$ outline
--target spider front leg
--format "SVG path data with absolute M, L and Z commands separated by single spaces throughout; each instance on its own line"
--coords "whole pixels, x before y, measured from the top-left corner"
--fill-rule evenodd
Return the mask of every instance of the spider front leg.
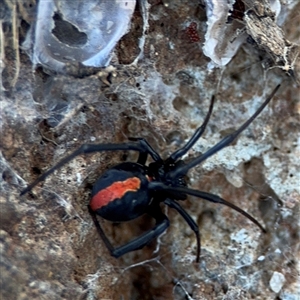
M 147 213 L 151 216 L 156 220 L 156 224 L 153 229 L 150 230 L 145 233 L 137 238 L 131 241 L 124 245 L 117 248 L 114 248 L 106 236 L 97 219 L 95 212 L 89 207 L 89 212 L 93 220 L 97 230 L 100 236 L 104 242 L 109 251 L 110 251 L 111 255 L 117 258 L 129 252 L 143 248 L 146 245 L 152 240 L 162 234 L 169 226 L 169 221 L 166 215 L 163 214 L 159 206 L 155 204 L 155 205 L 151 204 Z
M 211 115 L 213 108 L 215 96 L 213 95 L 211 99 L 209 110 L 202 125 L 197 129 L 191 138 L 184 146 L 173 153 L 170 156 L 166 161 L 166 163 L 173 163 L 188 152 L 198 140 L 202 135 L 205 130 L 206 127 Z
M 193 159 L 188 163 L 177 168 L 167 174 L 167 179 L 174 179 L 186 175 L 189 170 L 204 161 L 211 156 L 215 154 L 224 148 L 228 146 L 237 138 L 239 134 L 243 131 L 251 124 L 267 105 L 271 100 L 278 90 L 281 85 L 277 85 L 275 89 L 272 92 L 251 117 L 242 125 L 238 129 L 232 133 L 226 136 L 220 141 L 215 145 L 201 155 Z M 193 139 L 194 135 L 192 138 Z

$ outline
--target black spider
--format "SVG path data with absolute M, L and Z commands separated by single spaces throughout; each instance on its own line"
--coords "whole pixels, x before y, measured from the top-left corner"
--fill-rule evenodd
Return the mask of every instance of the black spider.
M 188 188 L 186 182 L 185 177 L 188 171 L 231 143 L 257 117 L 269 102 L 279 88 L 279 84 L 270 95 L 253 115 L 238 129 L 224 138 L 218 143 L 203 154 L 186 163 L 180 159 L 197 141 L 203 133 L 211 115 L 214 102 L 213 96 L 208 113 L 203 123 L 196 131 L 188 142 L 181 148 L 173 153 L 165 160 L 142 138 L 130 138 L 130 142 L 118 144 L 85 144 L 62 160 L 43 174 L 20 193 L 25 194 L 41 181 L 78 155 L 101 151 L 132 150 L 140 152 L 137 162 L 127 162 L 119 164 L 106 171 L 96 182 L 92 191 L 92 198 L 88 207 L 98 232 L 109 250 L 112 256 L 119 257 L 129 252 L 142 248 L 150 241 L 164 232 L 169 225 L 169 220 L 162 212 L 160 206 L 161 201 L 175 210 L 184 218 L 196 235 L 197 243 L 197 262 L 199 262 L 201 246 L 198 226 L 186 211 L 180 205 L 176 200 L 185 200 L 188 194 L 215 203 L 220 203 L 230 207 L 245 216 L 255 224 L 265 233 L 265 229 L 259 222 L 240 208 L 216 195 Z M 137 238 L 118 248 L 114 248 L 104 233 L 97 219 L 96 214 L 108 220 L 115 222 L 129 221 L 146 213 L 153 217 L 156 221 L 155 227 Z M 155 161 L 145 166 L 148 155 Z

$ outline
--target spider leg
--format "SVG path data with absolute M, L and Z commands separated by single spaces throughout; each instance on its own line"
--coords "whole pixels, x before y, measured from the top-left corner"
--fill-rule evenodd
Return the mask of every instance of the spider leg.
M 150 204 L 150 209 L 148 213 L 150 215 L 156 220 L 156 224 L 153 228 L 142 235 L 124 245 L 117 248 L 114 248 L 106 236 L 99 223 L 95 214 L 89 206 L 89 211 L 91 215 L 97 230 L 100 236 L 103 240 L 111 255 L 117 258 L 129 252 L 143 248 L 146 245 L 152 240 L 162 234 L 169 226 L 169 221 L 166 215 L 164 215 L 158 205 L 152 206 Z
M 162 161 L 161 157 L 160 156 L 151 146 L 144 138 L 139 138 L 129 137 L 128 139 L 131 141 L 138 141 L 146 150 L 147 148 L 147 152 L 140 152 L 139 155 L 137 162 L 138 163 L 142 165 L 146 165 L 144 164 L 146 163 L 148 156 L 149 153 L 154 160 L 155 161 Z
M 180 166 L 168 174 L 167 177 L 171 179 L 177 178 L 181 176 L 183 176 L 192 168 L 204 161 L 209 157 L 213 155 L 222 149 L 226 147 L 232 143 L 242 131 L 244 131 L 262 111 L 270 101 L 273 97 L 281 85 L 277 85 L 277 86 L 258 109 L 243 125 L 234 132 L 230 134 L 225 137 L 219 142 L 203 154 L 193 159 L 188 163 Z
M 141 139 L 137 139 L 136 142 L 131 142 L 119 144 L 85 144 L 80 147 L 69 155 L 64 158 L 60 161 L 54 166 L 44 173 L 33 182 L 20 192 L 21 196 L 28 192 L 35 186 L 42 181 L 56 170 L 60 168 L 67 163 L 77 156 L 82 154 L 86 154 L 94 152 L 108 151 L 127 150 L 132 150 L 137 151 L 141 153 L 147 153 L 153 157 L 154 161 L 161 160 L 160 156 L 155 152 L 145 140 Z
M 90 206 L 88 204 L 88 210 L 93 220 L 95 226 L 97 230 L 97 231 L 105 244 L 107 248 L 110 252 L 112 254 L 114 249 L 112 245 L 105 234 L 97 218 L 96 213 L 92 210 Z
M 162 183 L 158 182 L 150 182 L 148 186 L 149 189 L 157 191 L 158 190 L 162 190 L 168 192 L 172 194 L 176 193 L 183 193 L 201 198 L 210 202 L 222 204 L 231 208 L 235 210 L 247 218 L 260 228 L 265 234 L 267 232 L 266 231 L 262 225 L 253 217 L 249 214 L 237 206 L 231 203 L 216 195 L 209 193 L 192 189 L 184 187 L 178 187 L 168 186 Z
M 144 166 L 146 163 L 148 157 L 148 153 L 142 152 L 140 152 L 139 155 L 137 162 L 139 164 Z
M 184 219 L 188 224 L 193 232 L 195 233 L 197 241 L 197 251 L 196 262 L 199 262 L 200 258 L 201 246 L 201 238 L 198 226 L 188 213 L 187 213 L 179 203 L 169 198 L 168 198 L 163 202 L 170 207 L 175 209 Z
M 209 120 L 213 109 L 214 101 L 215 97 L 214 96 L 214 94 L 211 99 L 209 110 L 202 125 L 197 129 L 191 138 L 184 146 L 173 153 L 170 156 L 166 161 L 168 163 L 173 163 L 176 161 L 191 149 L 193 146 L 201 136 L 205 130 L 207 124 Z

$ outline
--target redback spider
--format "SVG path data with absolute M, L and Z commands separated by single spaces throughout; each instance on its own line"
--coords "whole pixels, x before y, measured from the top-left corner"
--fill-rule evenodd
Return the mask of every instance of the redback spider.
M 144 138 L 130 138 L 128 143 L 114 144 L 85 144 L 52 167 L 21 192 L 21 196 L 28 192 L 41 181 L 78 155 L 102 151 L 134 150 L 140 153 L 137 162 L 129 162 L 121 163 L 109 169 L 98 179 L 93 187 L 92 196 L 88 208 L 98 232 L 112 255 L 117 258 L 129 252 L 142 248 L 153 239 L 163 233 L 169 227 L 169 220 L 160 207 L 161 202 L 176 210 L 184 219 L 196 235 L 197 247 L 196 261 L 199 262 L 201 246 L 198 226 L 192 218 L 176 200 L 184 200 L 190 195 L 215 203 L 219 203 L 227 206 L 242 214 L 259 227 L 262 231 L 266 232 L 262 225 L 253 217 L 237 206 L 213 194 L 188 188 L 185 177 L 188 171 L 233 142 L 240 133 L 247 128 L 252 121 L 257 117 L 269 102 L 277 91 L 280 85 L 278 85 L 271 94 L 251 117 L 238 129 L 225 137 L 209 150 L 186 163 L 179 158 L 187 153 L 202 135 L 211 115 L 215 98 L 212 96 L 210 107 L 203 123 L 195 132 L 189 141 L 181 148 L 170 155 L 167 159 L 163 160 Z M 122 246 L 114 248 L 106 236 L 99 223 L 96 215 L 113 222 L 130 221 L 146 213 L 156 219 L 156 224 L 153 229 L 146 232 L 142 235 Z M 148 166 L 145 165 L 149 154 L 153 160 Z

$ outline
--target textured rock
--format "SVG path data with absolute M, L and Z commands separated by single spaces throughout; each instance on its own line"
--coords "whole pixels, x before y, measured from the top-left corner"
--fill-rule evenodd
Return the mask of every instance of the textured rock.
M 116 69 L 112 73 L 108 70 L 90 76 L 48 75 L 40 68 L 33 70 L 31 60 L 20 50 L 20 63 L 16 69 L 16 52 L 12 38 L 14 29 L 9 19 L 2 23 L 5 45 L 5 68 L 2 73 L 1 108 L 1 197 L 0 201 L 1 235 L 1 298 L 6 299 L 137 299 L 276 299 L 296 299 L 299 288 L 297 280 L 299 265 L 299 123 L 299 90 L 294 81 L 279 69 L 263 70 L 257 50 L 246 42 L 224 69 L 211 69 L 210 60 L 201 52 L 206 30 L 206 13 L 198 1 L 152 1 L 144 16 L 149 16 L 147 33 L 144 37 L 143 17 L 137 8 L 133 15 L 131 30 L 118 44 L 112 63 Z M 191 197 L 181 203 L 200 227 L 202 240 L 201 263 L 195 264 L 196 243 L 194 235 L 186 223 L 171 209 L 166 210 L 172 224 L 165 234 L 145 248 L 125 255 L 119 259 L 112 258 L 97 234 L 87 210 L 91 185 L 104 170 L 121 161 L 136 160 L 136 153 L 111 152 L 77 157 L 25 196 L 19 197 L 21 189 L 65 155 L 85 143 L 123 142 L 132 136 L 145 138 L 165 157 L 187 140 L 201 123 L 207 112 L 211 95 L 216 94 L 216 104 L 206 132 L 185 159 L 199 155 L 245 121 L 278 83 L 282 83 L 281 89 L 257 120 L 231 145 L 189 172 L 190 187 L 217 194 L 247 211 L 266 226 L 267 234 L 263 234 L 245 218 L 232 210 Z M 125 224 L 104 223 L 105 231 L 114 245 L 122 244 L 151 227 L 153 221 L 146 216 Z M 299 2 L 292 12 L 286 11 L 285 22 L 281 27 L 290 41 L 298 43 L 299 29 L 297 25 Z M 18 4 L 16 8 L 20 30 L 17 36 L 21 44 L 32 21 Z M 271 289 L 269 284 L 274 272 L 280 273 L 286 278 L 279 295 Z M 134 61 L 140 51 L 140 37 L 145 42 L 140 61 Z M 194 21 L 192 36 L 188 29 Z M 13 4 L 6 6 L 7 11 L 12 11 Z

